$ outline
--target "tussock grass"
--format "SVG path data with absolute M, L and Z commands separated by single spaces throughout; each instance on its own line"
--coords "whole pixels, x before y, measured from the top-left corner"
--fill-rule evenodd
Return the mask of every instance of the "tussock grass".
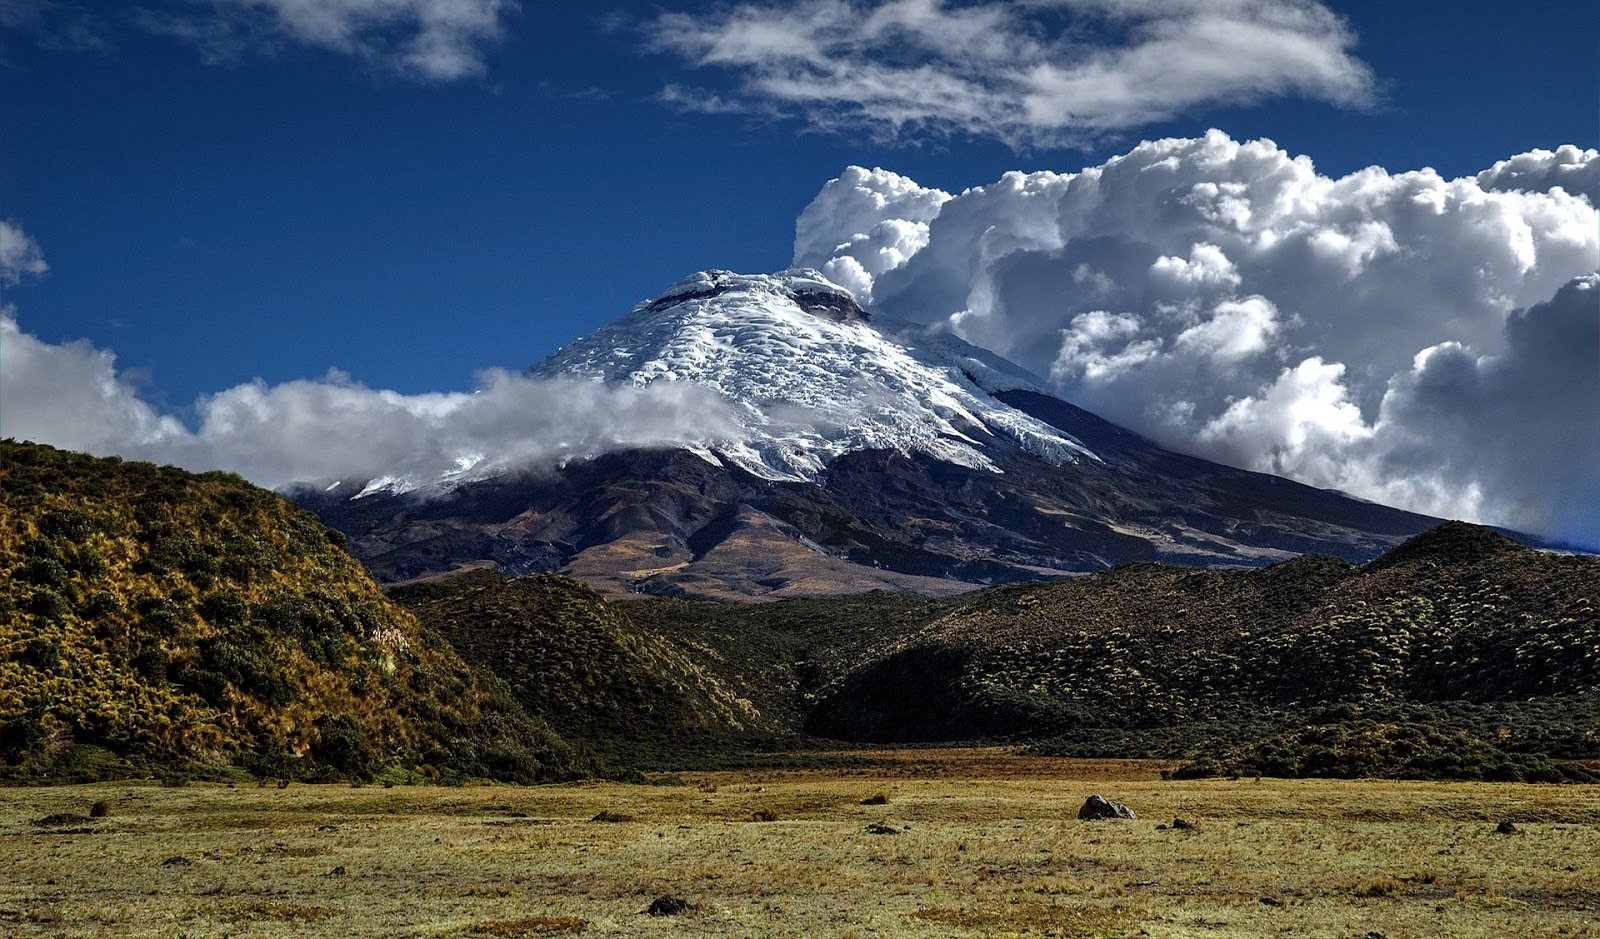
M 1160 781 L 1163 764 L 1031 757 L 1003 751 L 935 750 L 849 754 L 848 770 L 785 768 L 684 774 L 684 786 L 577 783 L 533 788 L 301 785 L 282 790 L 197 783 L 179 790 L 136 784 L 7 790 L 0 804 L 0 848 L 8 873 L 0 880 L 0 933 L 9 937 L 235 935 L 280 939 L 509 936 L 906 937 L 1051 936 L 1095 937 L 1414 936 L 1590 936 L 1600 890 L 1600 786 L 1316 780 Z M 113 836 L 60 836 L 35 832 L 31 820 L 101 799 L 116 805 Z M 1079 823 L 1075 811 L 1096 790 L 1135 808 L 1137 822 Z M 639 912 L 667 894 L 694 904 L 693 917 L 650 917 Z M 888 810 L 857 804 L 879 788 L 895 795 Z M 1500 818 L 1515 817 L 1524 834 L 1510 839 L 1493 832 Z M 1202 823 L 1180 834 L 1156 827 L 1177 816 Z M 601 811 L 633 816 L 627 824 L 590 824 Z M 891 838 L 866 831 L 880 817 L 899 831 Z M 509 806 L 539 823 L 504 826 Z M 748 824 L 765 807 L 783 823 Z M 161 866 L 172 855 L 193 863 Z

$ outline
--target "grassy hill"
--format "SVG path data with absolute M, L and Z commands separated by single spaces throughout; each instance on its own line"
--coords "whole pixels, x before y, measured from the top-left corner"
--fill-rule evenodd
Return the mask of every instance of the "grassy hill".
M 444 580 L 417 583 L 392 590 L 392 596 L 450 642 L 469 663 L 501 678 L 517 703 L 571 739 L 584 742 L 624 761 L 645 754 L 658 758 L 671 750 L 692 750 L 738 738 L 761 737 L 771 725 L 735 683 L 724 680 L 714 659 L 702 664 L 696 653 L 636 624 L 623 608 L 573 580 L 545 573 L 514 579 L 494 571 L 480 570 Z
M 255 774 L 296 778 L 365 778 L 390 769 L 527 781 L 578 776 L 608 765 L 685 769 L 761 749 L 831 740 L 876 743 L 1016 741 L 1053 755 L 1187 759 L 1184 774 L 1356 775 L 1541 780 L 1593 779 L 1600 739 L 1600 559 L 1533 551 L 1480 527 L 1448 523 L 1365 565 L 1310 555 L 1258 570 L 1210 570 L 1137 563 L 1098 574 L 931 599 L 883 593 L 747 605 L 656 599 L 616 601 L 554 574 L 514 578 L 484 570 L 381 592 L 335 534 L 289 502 L 226 474 L 198 474 L 5 442 L 0 457 L 0 779 L 76 779 L 151 773 Z
M 586 740 L 651 739 L 666 745 L 635 757 L 682 766 L 685 748 L 747 745 L 754 741 L 822 739 L 879 743 L 1023 740 L 1042 752 L 1101 757 L 1147 756 L 1190 760 L 1184 772 L 1559 780 L 1592 778 L 1579 761 L 1600 759 L 1600 559 L 1536 552 L 1480 527 L 1448 523 L 1363 567 L 1328 557 L 1305 556 L 1266 569 L 1219 571 L 1140 563 L 1091 576 L 927 599 L 884 594 L 760 604 L 722 604 L 659 599 L 613 602 L 547 574 L 514 581 L 483 573 L 397 592 L 421 617 L 519 690 L 519 700 L 564 732 Z
M 976 592 L 902 641 L 884 646 L 813 712 L 808 728 L 826 735 L 881 741 L 975 738 L 1055 738 L 1043 748 L 1060 754 L 1193 757 L 1191 770 L 1284 775 L 1380 775 L 1536 779 L 1585 778 L 1586 771 L 1566 763 L 1600 756 L 1600 559 L 1535 552 L 1482 528 L 1452 522 L 1419 536 L 1363 568 L 1330 558 L 1306 557 L 1255 571 L 1205 571 L 1135 564 L 1092 577 Z
M 389 768 L 417 769 L 436 775 L 487 775 L 528 781 L 575 776 L 593 769 L 543 723 L 524 714 L 501 684 L 471 668 L 444 642 L 383 595 L 336 535 L 291 503 L 229 474 L 195 475 L 168 467 L 92 457 L 7 440 L 0 452 L 0 758 L 0 778 L 83 779 L 150 773 L 224 774 L 241 767 L 266 775 L 295 778 L 364 778 Z

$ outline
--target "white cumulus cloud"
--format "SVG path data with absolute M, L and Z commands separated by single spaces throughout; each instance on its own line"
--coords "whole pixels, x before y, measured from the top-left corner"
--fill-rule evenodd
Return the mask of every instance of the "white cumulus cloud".
M 89 452 L 178 465 L 193 470 L 227 469 L 269 488 L 300 481 L 379 480 L 398 491 L 434 491 L 438 484 L 547 466 L 624 447 L 708 446 L 733 435 L 736 421 L 727 402 L 706 387 L 663 381 L 643 388 L 573 380 L 536 380 L 500 370 L 484 372 L 475 391 L 408 395 L 366 387 L 335 371 L 319 380 L 243 384 L 195 402 L 196 427 L 160 412 L 140 396 L 139 388 L 116 370 L 114 354 L 83 341 L 53 345 L 22 330 L 9 312 L 0 315 L 0 436 Z
M 1570 193 L 1586 195 L 1593 201 L 1600 193 L 1600 151 L 1593 149 L 1581 149 L 1573 145 L 1564 145 L 1553 151 L 1537 149 L 1511 157 L 1478 174 L 1477 181 L 1484 189 L 1544 192 L 1559 187 Z
M 1431 170 L 1392 173 L 1377 166 L 1334 179 L 1267 140 L 1238 142 L 1215 130 L 1200 138 L 1151 141 L 1079 173 L 1010 173 L 903 220 L 918 229 L 921 247 L 893 266 L 856 269 L 872 311 L 949 330 L 1052 378 L 1064 397 L 1177 448 L 1424 511 L 1569 534 L 1600 499 L 1565 467 L 1589 466 L 1600 424 L 1577 391 L 1599 371 L 1591 302 L 1587 322 L 1567 311 L 1594 293 L 1574 280 L 1594 273 L 1600 256 L 1600 219 L 1584 180 L 1597 162 L 1592 152 L 1569 147 L 1515 156 L 1479 176 L 1448 180 Z M 852 261 L 855 248 L 895 221 L 898 195 L 920 188 L 895 174 L 854 169 L 824 188 L 797 221 L 796 259 L 817 267 Z M 1452 412 L 1432 389 L 1451 362 L 1462 377 L 1471 360 L 1479 395 L 1454 397 Z M 1505 441 L 1526 440 L 1535 428 L 1553 429 L 1539 443 L 1548 472 L 1503 459 Z M 1569 354 L 1536 382 L 1535 333 Z M 886 179 L 880 213 L 865 193 Z M 1548 384 L 1557 374 L 1575 391 L 1555 396 Z M 1442 417 L 1482 412 L 1475 428 Z M 1586 539 L 1600 543 L 1592 514 Z M 1420 418 L 1426 400 L 1436 419 Z
M 826 131 L 867 131 L 888 139 L 918 133 L 993 137 L 1019 148 L 1074 144 L 1202 108 L 1296 95 L 1347 107 L 1365 105 L 1373 98 L 1373 76 L 1352 51 L 1357 39 L 1344 21 L 1317 0 L 1050 0 L 949 3 L 944 0 L 802 0 L 794 3 L 745 3 L 698 12 L 663 12 L 643 25 L 649 49 L 674 55 L 694 68 L 719 69 L 732 75 L 733 90 L 718 93 L 670 84 L 661 97 L 675 106 L 717 113 L 733 111 L 790 116 Z

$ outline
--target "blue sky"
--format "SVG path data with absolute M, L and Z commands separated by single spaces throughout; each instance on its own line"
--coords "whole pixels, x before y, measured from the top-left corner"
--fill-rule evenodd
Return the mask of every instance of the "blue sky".
M 19 222 L 43 247 L 51 272 L 6 294 L 24 328 L 51 343 L 85 336 L 146 377 L 146 395 L 178 409 L 204 394 L 260 376 L 272 383 L 341 368 L 367 384 L 410 392 L 465 387 L 483 366 L 521 367 L 603 323 L 687 272 L 712 266 L 759 272 L 787 265 L 795 217 L 823 183 L 849 164 L 880 165 L 952 191 L 990 181 L 1009 168 L 1076 170 L 1146 137 L 1195 134 L 1215 125 L 1240 140 L 1267 135 L 1335 176 L 1373 163 L 1395 170 L 1431 165 L 1448 175 L 1472 173 L 1518 151 L 1594 140 L 1596 23 L 1590 3 L 1330 3 L 1358 35 L 1353 51 L 1377 79 L 1374 103 L 1344 108 L 1295 94 L 1241 107 L 1211 107 L 1119 132 L 1079 149 L 1035 147 L 1019 152 L 983 136 L 881 142 L 864 133 L 816 133 L 797 120 L 686 112 L 657 101 L 661 87 L 679 82 L 727 94 L 737 78 L 644 48 L 641 29 L 657 8 L 528 2 L 504 19 L 505 37 L 482 45 L 482 75 L 422 81 L 354 56 L 286 41 L 212 65 L 195 45 L 134 25 L 122 4 L 70 4 L 0 34 L 5 66 L 0 72 L 0 216 Z M 88 24 L 95 43 L 63 38 L 72 23 Z
M 514 375 L 695 270 L 775 271 L 788 265 L 798 224 L 807 262 L 849 288 L 872 312 L 953 332 L 1042 374 L 1056 393 L 1175 449 L 1426 513 L 1500 524 L 1600 547 L 1600 150 L 1595 149 L 1599 23 L 1590 4 L 1309 0 L 761 0 L 621 6 L 503 0 L 147 0 L 0 0 L 0 433 L 75 449 L 236 471 L 266 486 L 317 478 L 371 479 L 421 461 L 435 470 L 500 458 L 530 461 L 670 439 L 712 440 L 707 408 L 670 386 L 633 392 Z

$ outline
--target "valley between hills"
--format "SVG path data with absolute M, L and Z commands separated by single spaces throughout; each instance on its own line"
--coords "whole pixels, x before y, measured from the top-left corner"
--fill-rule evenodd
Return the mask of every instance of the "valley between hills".
M 1154 563 L 934 597 L 881 592 L 749 603 L 605 595 L 564 576 L 475 569 L 383 589 L 314 514 L 234 476 L 92 457 L 8 440 L 0 453 L 0 777 L 0 849 L 7 858 L 0 928 L 14 936 L 844 936 L 1592 936 L 1600 825 L 1600 559 L 1533 550 L 1488 529 L 1450 522 L 1364 563 L 1311 554 L 1266 567 L 1211 570 Z M 1128 804 L 1137 819 L 1081 822 L 1078 807 L 1095 792 Z
M 750 765 L 844 744 L 1007 744 L 1058 757 L 1169 759 L 1175 776 L 1369 777 L 1595 783 L 1600 740 L 1600 559 L 1532 550 L 1486 528 L 1441 524 L 1365 564 L 1312 554 L 1263 568 L 1221 570 L 1137 562 L 1095 574 L 927 597 L 882 592 L 740 605 L 665 598 L 611 599 L 565 576 L 476 570 L 381 590 L 333 532 L 287 500 L 226 474 L 202 474 L 6 442 L 0 539 L 6 585 L 0 614 L 0 774 L 21 782 L 80 782 L 125 778 L 541 782 Z

